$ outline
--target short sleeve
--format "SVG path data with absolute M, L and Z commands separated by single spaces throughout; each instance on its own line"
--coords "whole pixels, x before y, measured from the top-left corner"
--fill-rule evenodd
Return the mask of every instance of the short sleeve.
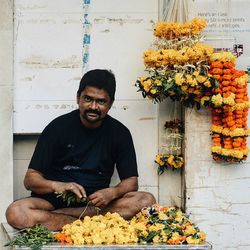
M 54 136 L 52 129 L 51 131 L 51 126 L 47 126 L 44 130 L 40 135 L 33 154 L 28 168 L 31 168 L 45 174 L 50 167 L 53 161 L 55 149 L 54 146 L 54 140 L 55 134 Z
M 132 137 L 130 132 L 127 128 L 120 132 L 118 137 L 116 137 L 117 141 L 116 152 L 116 168 L 119 176 L 121 180 L 124 179 L 135 176 L 138 176 L 138 173 L 136 155 Z

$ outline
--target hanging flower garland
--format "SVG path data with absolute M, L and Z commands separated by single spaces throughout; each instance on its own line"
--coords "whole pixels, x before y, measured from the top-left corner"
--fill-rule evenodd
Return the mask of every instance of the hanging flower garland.
M 174 101 L 181 101 L 184 106 L 200 108 L 202 97 L 207 93 L 211 93 L 212 89 L 217 87 L 217 82 L 208 72 L 208 67 L 209 59 L 213 52 L 213 47 L 205 45 L 200 42 L 201 38 L 200 34 L 207 22 L 203 19 L 194 18 L 191 22 L 180 23 L 166 22 L 160 22 L 155 25 L 154 34 L 157 38 L 154 44 L 155 49 L 150 49 L 144 52 L 144 63 L 146 68 L 145 70 L 149 73 L 149 77 L 139 77 L 135 84 L 142 93 L 143 97 L 151 99 L 155 102 L 160 102 L 169 97 Z
M 163 145 L 164 149 L 162 153 L 157 154 L 155 158 L 155 162 L 158 166 L 157 171 L 160 176 L 165 170 L 169 168 L 173 170 L 181 168 L 184 166 L 184 158 L 181 154 L 181 143 L 183 139 L 184 128 L 183 123 L 180 119 L 173 119 L 173 120 L 165 122 L 164 126 L 165 132 L 165 136 L 170 140 L 167 140 L 166 145 Z M 167 147 L 167 151 L 166 149 L 165 147 Z
M 185 107 L 195 107 L 199 109 L 202 106 L 210 108 L 212 113 L 212 125 L 211 130 L 213 142 L 212 151 L 213 159 L 217 161 L 222 160 L 229 162 L 240 162 L 246 159 L 248 153 L 247 142 L 246 138 L 250 132 L 247 126 L 247 117 L 250 104 L 248 99 L 247 86 L 248 76 L 245 71 L 235 69 L 235 56 L 229 52 L 214 53 L 213 48 L 201 43 L 201 33 L 206 24 L 205 19 L 194 18 L 192 21 L 183 23 L 165 22 L 160 22 L 155 25 L 154 32 L 156 39 L 154 43 L 154 48 L 148 50 L 144 52 L 144 59 L 145 69 L 150 76 L 144 77 L 139 77 L 135 84 L 142 93 L 143 97 L 151 99 L 154 102 L 160 102 L 169 97 L 172 101 L 180 101 Z M 169 167 L 176 168 L 183 166 L 183 159 L 180 155 L 168 154 L 158 154 L 154 161 L 159 165 L 158 169 L 158 173 L 162 173 L 164 169 Z
M 247 127 L 247 120 L 248 110 L 250 106 L 250 103 L 248 98 L 247 87 L 248 76 L 245 71 L 235 69 L 235 62 L 236 58 L 229 52 L 224 52 L 220 53 L 214 53 L 211 57 L 211 64 L 210 73 L 219 81 L 219 87 L 211 97 L 209 101 L 212 108 L 212 125 L 211 130 L 213 143 L 212 148 L 212 153 L 214 160 L 218 161 L 223 160 L 229 162 L 240 162 L 246 159 L 249 150 L 247 146 L 247 141 L 246 137 L 250 134 L 250 131 Z

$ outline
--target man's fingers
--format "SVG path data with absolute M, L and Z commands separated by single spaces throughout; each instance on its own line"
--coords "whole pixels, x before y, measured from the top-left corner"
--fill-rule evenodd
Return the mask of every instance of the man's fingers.
M 77 184 L 76 184 L 80 191 L 82 195 L 82 197 L 86 198 L 87 196 L 86 195 L 86 191 L 85 190 L 81 185 Z
M 68 183 L 68 185 L 67 190 L 68 190 L 75 193 L 79 198 L 86 197 L 86 193 L 84 188 L 80 185 L 76 183 Z

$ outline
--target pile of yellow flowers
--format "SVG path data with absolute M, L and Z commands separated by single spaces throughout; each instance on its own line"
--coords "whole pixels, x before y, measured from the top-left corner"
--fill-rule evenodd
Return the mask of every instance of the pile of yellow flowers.
M 55 238 L 61 242 L 76 245 L 87 245 L 116 244 L 149 243 L 161 243 L 173 245 L 182 244 L 203 244 L 206 238 L 206 234 L 193 224 L 181 210 L 175 207 L 160 206 L 156 204 L 151 207 L 146 207 L 129 221 L 125 220 L 117 213 L 108 213 L 105 215 L 100 215 L 91 217 L 85 216 L 84 220 L 77 220 L 70 224 L 66 224 L 63 228 L 61 232 L 55 234 Z
M 203 100 L 204 106 L 207 102 L 204 101 L 203 97 L 212 92 L 213 88 L 217 88 L 217 82 L 208 71 L 209 59 L 215 50 L 211 47 L 201 43 L 198 36 L 206 25 L 206 21 L 203 19 L 194 18 L 192 21 L 183 23 L 164 22 L 160 22 L 155 25 L 155 30 L 154 35 L 159 39 L 155 43 L 156 48 L 149 49 L 144 52 L 144 63 L 146 68 L 145 70 L 149 73 L 149 77 L 139 77 L 135 84 L 142 93 L 143 97 L 151 99 L 155 102 L 160 102 L 169 97 L 174 101 L 181 101 L 184 106 L 192 107 L 195 106 L 199 108 Z
M 159 175 L 163 173 L 165 169 L 172 168 L 173 170 L 175 169 L 182 168 L 184 165 L 184 159 L 182 156 L 171 154 L 157 154 L 155 158 L 155 163 L 157 163 L 158 167 L 157 171 Z
M 87 245 L 114 244 L 129 244 L 138 242 L 136 227 L 130 224 L 130 222 L 124 219 L 117 213 L 111 213 L 109 212 L 105 215 L 98 215 L 91 217 L 85 216 L 83 220 L 77 220 L 70 224 L 66 224 L 63 228 L 61 232 L 55 235 L 55 238 L 63 243 L 68 243 L 76 245 L 82 245 L 89 244 Z M 71 238 L 69 242 L 65 241 L 67 237 Z

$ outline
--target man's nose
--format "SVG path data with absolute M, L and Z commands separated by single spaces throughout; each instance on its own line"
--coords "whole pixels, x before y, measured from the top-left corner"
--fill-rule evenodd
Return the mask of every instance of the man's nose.
M 98 105 L 96 101 L 94 100 L 90 102 L 90 108 L 94 110 L 98 108 Z

